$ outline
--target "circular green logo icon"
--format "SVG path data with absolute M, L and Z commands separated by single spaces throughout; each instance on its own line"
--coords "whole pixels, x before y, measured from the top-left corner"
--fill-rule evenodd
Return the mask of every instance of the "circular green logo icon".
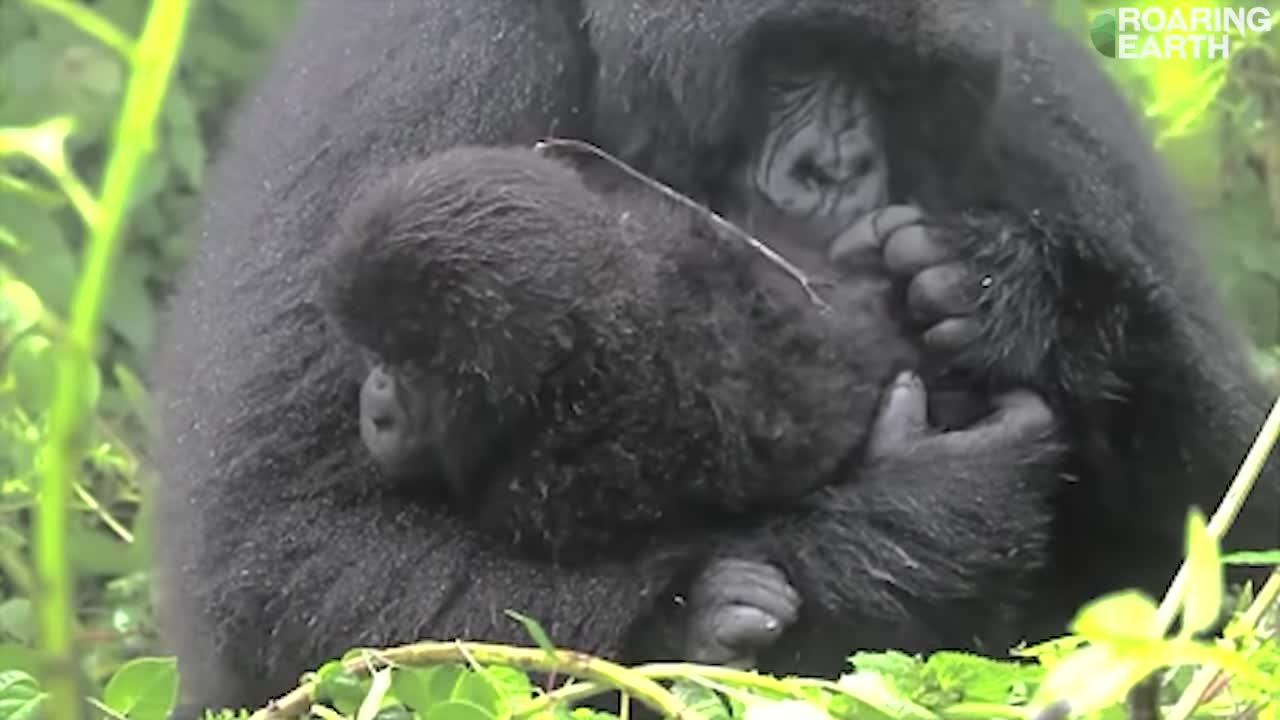
M 1104 11 L 1099 13 L 1093 18 L 1090 28 L 1090 39 L 1096 50 L 1106 57 L 1115 59 L 1117 52 L 1117 19 L 1112 11 Z

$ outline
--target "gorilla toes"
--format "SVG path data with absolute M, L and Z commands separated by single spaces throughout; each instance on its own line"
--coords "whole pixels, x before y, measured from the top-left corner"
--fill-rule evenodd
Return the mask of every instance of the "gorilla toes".
M 735 559 L 714 560 L 694 582 L 689 594 L 690 614 L 684 657 L 693 662 L 746 668 L 754 665 L 757 653 L 771 646 L 787 628 L 796 622 L 801 598 L 780 570 L 766 563 Z
M 967 262 L 939 228 L 930 226 L 923 212 L 912 205 L 895 205 L 867 214 L 835 240 L 830 251 L 831 260 L 848 263 L 867 252 L 879 252 L 888 271 L 906 281 L 906 304 L 910 316 L 924 327 L 923 340 L 927 348 L 939 354 L 954 355 L 976 342 L 980 336 L 982 327 L 977 315 L 984 290 L 991 281 Z

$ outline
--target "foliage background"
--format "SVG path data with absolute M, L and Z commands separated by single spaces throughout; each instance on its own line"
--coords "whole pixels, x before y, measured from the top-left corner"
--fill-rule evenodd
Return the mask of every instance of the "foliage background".
M 76 515 L 70 540 L 78 576 L 79 634 L 84 672 L 100 683 L 125 659 L 157 652 L 147 579 L 147 530 L 142 509 L 150 481 L 143 444 L 147 421 L 146 360 L 155 343 L 158 306 L 191 244 L 190 223 L 230 108 L 250 86 L 295 9 L 297 0 L 201 0 L 189 29 L 180 68 L 166 102 L 160 142 L 133 197 L 133 210 L 110 293 L 101 346 L 98 412 L 83 482 L 76 488 Z M 1107 67 L 1149 121 L 1153 136 L 1192 200 L 1209 257 L 1231 307 L 1258 347 L 1259 364 L 1280 382 L 1280 176 L 1280 31 L 1263 38 L 1241 38 L 1230 62 L 1107 62 Z M 84 230 L 73 209 L 34 166 L 6 158 L 0 165 L 0 492 L 0 668 L 36 669 L 32 651 L 30 516 L 38 472 L 37 456 L 52 379 L 46 336 L 60 328 L 80 261 Z M 93 186 L 100 180 L 110 123 L 117 109 L 126 69 L 117 56 L 53 14 L 21 0 L 0 0 L 0 127 L 32 125 L 68 113 L 78 120 L 71 144 L 76 172 Z M 84 0 L 126 32 L 136 34 L 148 0 Z M 1090 13 L 1104 4 L 1071 0 L 1048 0 L 1043 3 L 1084 42 Z

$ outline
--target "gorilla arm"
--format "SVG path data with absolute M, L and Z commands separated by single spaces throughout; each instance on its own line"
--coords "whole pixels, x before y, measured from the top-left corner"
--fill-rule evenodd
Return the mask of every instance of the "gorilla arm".
M 923 225 L 910 220 L 911 209 L 887 209 L 877 237 L 889 266 L 907 280 L 907 296 L 928 348 L 1001 385 L 1026 385 L 1044 392 L 1077 436 L 1073 470 L 1089 480 L 1071 485 L 1064 499 L 1063 527 L 1093 527 L 1059 545 L 1074 575 L 1094 578 L 1093 593 L 1136 582 L 1150 592 L 1161 592 L 1180 557 L 1186 507 L 1214 508 L 1262 422 L 1270 399 L 1206 275 L 1186 219 L 1143 130 L 1087 52 L 1028 9 L 1010 6 L 1016 49 L 990 139 L 1001 169 L 985 200 L 951 208 Z M 1280 544 L 1280 460 L 1273 457 L 1226 542 L 1231 547 L 1270 547 Z M 856 228 L 844 241 L 846 252 L 859 244 Z M 1133 512 L 1148 520 L 1133 523 Z
M 155 502 L 158 594 L 170 641 L 180 658 L 185 696 L 208 706 L 250 706 L 294 686 L 299 673 L 352 645 L 410 641 L 426 626 L 439 635 L 524 639 L 520 628 L 500 613 L 506 606 L 526 611 L 548 625 L 556 641 L 613 652 L 644 592 L 626 567 L 544 575 L 535 566 L 500 560 L 456 522 L 379 494 L 375 470 L 364 458 L 351 408 L 351 369 L 360 363 L 339 345 L 311 300 L 311 282 L 323 260 L 315 255 L 315 239 L 330 234 L 336 214 L 365 175 L 457 143 L 531 142 L 553 131 L 574 132 L 585 68 L 576 21 L 562 3 L 529 3 L 524 0 L 376 2 L 317 1 L 306 5 L 275 67 L 245 104 L 211 179 L 200 243 L 171 302 L 155 375 L 161 433 L 154 444 L 161 481 Z
M 925 388 L 916 375 L 905 374 L 889 389 L 864 461 L 856 470 L 853 481 L 817 492 L 805 511 L 784 514 L 747 539 L 771 562 L 782 568 L 804 599 L 812 636 L 804 641 L 828 649 L 830 661 L 839 662 L 856 647 L 891 647 L 912 651 L 985 645 L 1000 653 L 1016 642 L 1016 627 L 1005 614 L 1024 601 L 1029 578 L 1045 566 L 1052 514 L 1049 499 L 1062 483 L 1058 471 L 1064 445 L 1059 442 L 1053 416 L 1037 396 L 1020 391 L 995 398 L 996 412 L 965 430 L 936 433 L 927 428 Z M 829 673 L 840 668 L 816 666 L 811 671 Z M 843 638 L 848 646 L 835 647 L 833 638 Z M 832 629 L 850 628 L 848 635 Z

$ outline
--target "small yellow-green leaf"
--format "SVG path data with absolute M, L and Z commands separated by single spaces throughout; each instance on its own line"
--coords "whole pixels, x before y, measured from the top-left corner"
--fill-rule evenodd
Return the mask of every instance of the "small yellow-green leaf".
M 43 312 L 43 305 L 37 293 L 25 283 L 15 279 L 0 280 L 0 342 L 7 341 L 35 325 L 39 320 Z
M 1194 507 L 1188 514 L 1186 526 L 1187 588 L 1182 610 L 1183 619 L 1182 634 L 1187 635 L 1207 629 L 1217 622 L 1222 612 L 1223 604 L 1223 574 L 1217 541 L 1209 531 L 1203 515 Z
M 549 637 L 538 621 L 513 610 L 507 610 L 505 614 L 521 623 L 537 645 L 547 653 L 548 659 L 553 662 L 557 659 L 556 649 Z
M 131 720 L 165 720 L 176 705 L 178 685 L 176 658 L 140 658 L 128 662 L 118 670 L 108 682 L 103 692 L 103 701 L 108 707 Z
M 1162 633 L 1157 624 L 1157 606 L 1148 596 L 1136 591 L 1124 591 L 1105 596 L 1086 605 L 1077 615 L 1071 626 L 1071 632 L 1092 641 L 1129 642 L 1142 642 L 1160 639 Z
M 1159 643 L 1153 643 L 1142 651 L 1119 653 L 1106 644 L 1093 645 L 1076 652 L 1049 671 L 1031 703 L 1032 707 L 1041 708 L 1062 700 L 1069 701 L 1073 712 L 1086 714 L 1122 700 L 1133 686 L 1163 664 Z

